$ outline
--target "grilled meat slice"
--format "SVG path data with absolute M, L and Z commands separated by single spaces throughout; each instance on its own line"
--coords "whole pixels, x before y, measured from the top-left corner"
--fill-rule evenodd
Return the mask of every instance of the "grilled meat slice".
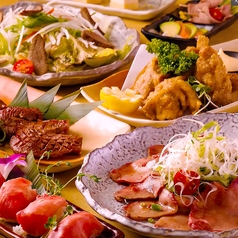
M 2 122 L 3 124 L 6 120 L 16 117 L 14 118 L 19 118 L 24 119 L 28 121 L 36 121 L 40 119 L 43 119 L 43 115 L 41 111 L 37 108 L 26 108 L 15 106 L 8 106 L 10 107 L 6 107 L 0 110 L 0 119 Z
M 62 134 L 48 133 L 46 134 L 38 133 L 37 129 L 25 127 L 17 131 L 15 135 L 11 137 L 10 142 L 10 146 L 14 153 L 18 153 L 27 154 L 32 150 L 35 157 L 41 157 L 44 152 L 50 152 L 50 157 L 54 158 L 69 154 L 75 154 L 79 155 L 81 151 L 82 143 L 82 137 L 76 135 L 66 134 Z
M 90 13 L 86 7 L 82 7 L 80 12 L 82 17 L 87 20 L 94 26 L 96 25 L 96 23 L 91 16 Z M 97 26 L 97 30 L 103 35 L 106 34 L 99 28 L 101 27 Z
M 94 42 L 95 45 L 99 47 L 108 48 L 112 48 L 113 50 L 114 46 L 114 45 L 110 43 L 107 39 L 100 35 L 94 32 L 88 30 L 84 30 L 83 32 L 82 30 L 82 33 L 81 37 L 85 40 L 87 40 L 91 42 Z
M 29 52 L 28 59 L 31 60 L 34 66 L 34 73 L 37 75 L 42 75 L 46 73 L 47 73 L 48 69 L 47 60 L 47 55 L 45 49 L 45 40 L 38 34 L 33 38 L 31 46 Z
M 30 122 L 24 119 L 14 117 L 6 120 L 3 125 L 2 128 L 6 133 L 7 137 L 11 137 L 12 136 L 19 130 L 25 127 L 29 130 L 33 129 L 38 131 L 36 132 L 40 134 L 53 133 L 59 134 L 57 133 L 67 134 L 69 130 L 70 125 L 69 120 L 58 120 L 54 119 L 50 120 L 44 120 L 32 121 Z

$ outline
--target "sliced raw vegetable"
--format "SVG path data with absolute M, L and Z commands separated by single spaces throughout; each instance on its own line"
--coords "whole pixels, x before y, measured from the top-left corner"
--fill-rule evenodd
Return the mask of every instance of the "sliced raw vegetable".
M 198 30 L 198 29 L 194 24 L 190 23 L 183 23 L 185 27 L 189 28 L 190 30 L 190 34 L 188 38 L 193 38 L 196 34 Z
M 13 66 L 13 69 L 14 71 L 26 74 L 32 74 L 34 70 L 34 66 L 33 64 L 30 60 L 26 59 L 23 59 L 16 61 Z
M 209 11 L 210 14 L 214 19 L 218 21 L 222 21 L 224 19 L 224 15 L 222 14 L 221 10 L 215 7 L 214 8 L 210 8 Z
M 167 36 L 169 36 L 173 37 L 179 35 L 181 29 L 181 25 L 178 22 L 174 21 L 170 21 L 166 22 L 163 22 L 160 26 L 161 31 Z
M 23 167 L 27 166 L 27 162 L 25 160 L 25 156 L 21 154 L 14 154 L 12 155 L 4 158 L 0 158 L 0 172 L 6 180 L 9 174 L 16 165 L 23 166 Z
M 200 177 L 196 172 L 192 171 L 187 171 L 179 170 L 174 176 L 174 189 L 177 194 L 180 195 L 180 194 L 185 195 L 192 195 L 197 192 L 200 184 Z
M 174 21 L 167 21 L 169 22 L 164 22 L 160 24 L 160 28 L 163 34 L 164 34 L 167 36 L 174 37 L 178 37 L 186 39 L 192 38 L 196 38 L 200 35 L 206 34 L 209 31 L 204 28 L 197 27 L 196 25 L 190 22 Z

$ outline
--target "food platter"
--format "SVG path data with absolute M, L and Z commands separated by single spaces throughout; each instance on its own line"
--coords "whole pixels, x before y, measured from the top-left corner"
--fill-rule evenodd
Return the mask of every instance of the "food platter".
M 105 14 L 116 16 L 133 19 L 138 20 L 148 20 L 154 17 L 155 17 L 162 12 L 167 8 L 172 5 L 175 1 L 176 0 L 168 0 L 148 1 L 144 1 L 146 0 L 139 1 L 142 6 L 140 10 L 134 10 L 119 8 L 112 7 L 109 5 L 109 1 L 105 0 L 102 1 L 102 4 L 94 4 L 86 3 L 80 0 L 71 0 L 66 3 L 72 6 L 80 7 L 84 7 L 86 6 L 95 10 L 101 12 Z M 64 0 L 59 0 L 56 2 L 63 4 L 64 4 Z M 150 2 L 149 6 L 145 6 L 143 5 L 148 5 L 147 2 Z
M 182 5 L 170 13 L 167 14 L 157 19 L 151 23 L 143 27 L 142 27 L 141 31 L 145 36 L 148 40 L 150 40 L 154 38 L 156 38 L 167 41 L 172 42 L 179 45 L 182 50 L 188 46 L 195 46 L 197 41 L 197 37 L 193 36 L 195 37 L 184 38 L 178 35 L 179 36 L 169 36 L 165 34 L 162 32 L 160 27 L 162 23 L 170 21 L 180 21 L 187 22 L 191 23 L 191 22 L 180 18 L 180 13 L 182 12 L 186 12 L 188 8 L 189 7 L 186 7 Z M 210 38 L 216 34 L 220 31 L 228 27 L 236 21 L 238 13 L 233 15 L 225 20 L 218 23 L 211 23 L 211 24 L 199 22 L 192 22 L 193 26 L 194 26 L 199 29 L 203 29 L 206 31 L 205 35 Z M 195 4 L 199 2 L 199 1 L 194 0 L 196 1 L 190 1 L 186 4 Z
M 86 67 L 82 66 L 78 67 L 74 67 L 65 71 L 60 70 L 54 71 L 49 71 L 48 67 L 48 72 L 41 75 L 20 73 L 13 70 L 11 64 L 0 68 L 0 74 L 11 77 L 20 82 L 26 79 L 29 86 L 54 86 L 60 83 L 62 85 L 67 85 L 86 84 L 103 78 L 109 75 L 113 72 L 126 65 L 131 62 L 137 50 L 139 43 L 139 33 L 134 29 L 130 29 L 125 26 L 123 22 L 119 17 L 113 16 L 108 16 L 95 11 L 91 9 L 88 9 L 91 15 L 93 14 L 94 21 L 97 21 L 98 26 L 105 31 L 105 35 L 109 35 L 108 41 L 112 43 L 117 51 L 122 53 L 123 55 L 117 60 L 107 64 L 93 68 L 94 67 Z M 5 14 L 13 9 L 18 9 L 18 11 L 30 6 L 40 5 L 39 3 L 19 2 L 11 6 L 7 6 L 0 9 Z M 52 7 L 56 9 L 62 10 L 70 15 L 76 15 L 80 14 L 80 8 L 64 5 L 59 5 L 52 3 Z M 128 49 L 123 54 L 125 47 Z
M 114 74 L 103 80 L 97 83 L 90 85 L 82 87 L 82 91 L 81 92 L 84 97 L 91 102 L 100 100 L 100 89 L 106 86 L 110 87 L 112 86 L 116 86 L 123 89 L 131 87 L 133 83 L 133 79 L 137 76 L 142 68 L 148 63 L 152 56 L 146 50 L 146 45 L 141 45 L 133 62 L 130 70 L 124 70 Z M 113 117 L 129 124 L 136 127 L 141 126 L 151 126 L 160 127 L 170 125 L 174 120 L 167 120 L 161 121 L 155 120 L 151 120 L 145 117 L 145 116 L 141 110 L 136 111 L 129 115 L 125 115 L 109 110 L 102 106 L 99 106 L 100 109 Z M 233 94 L 235 102 L 219 108 L 208 111 L 212 113 L 219 112 L 229 112 L 233 113 L 238 111 L 238 106 L 237 97 L 236 93 Z M 214 45 L 213 48 L 219 50 L 219 48 L 230 51 L 238 51 L 238 49 L 235 44 L 238 40 L 233 40 L 235 41 L 226 42 L 218 45 Z
M 91 207 L 101 215 L 108 219 L 114 220 L 128 227 L 138 233 L 150 237 L 156 237 L 160 236 L 165 237 L 213 237 L 237 237 L 238 229 L 231 231 L 218 232 L 198 231 L 190 231 L 154 228 L 150 222 L 144 221 L 136 221 L 125 217 L 124 210 L 124 203 L 117 202 L 114 197 L 114 193 L 124 187 L 112 182 L 108 175 L 113 169 L 118 168 L 126 163 L 133 161 L 139 158 L 144 158 L 147 154 L 147 150 L 150 146 L 167 143 L 173 135 L 187 133 L 190 131 L 196 131 L 200 126 L 193 121 L 196 120 L 205 123 L 215 120 L 221 127 L 221 133 L 234 140 L 236 137 L 238 114 L 220 113 L 213 114 L 207 113 L 195 116 L 188 116 L 176 120 L 175 123 L 167 127 L 158 128 L 150 127 L 151 126 L 140 127 L 127 134 L 118 136 L 111 142 L 105 146 L 90 153 L 86 158 L 79 172 L 80 173 L 92 173 L 101 178 L 101 182 L 96 184 L 84 178 L 80 181 L 76 181 L 76 186 L 83 195 Z
M 98 238 L 105 238 L 103 237 L 112 238 L 123 238 L 124 236 L 123 232 L 106 222 L 102 220 L 99 221 L 106 227 Z M 0 221 L 0 234 L 10 238 L 21 238 L 24 236 L 21 236 L 13 232 L 12 229 L 13 225 L 12 224 L 8 224 Z M 83 209 L 77 206 L 72 204 L 70 202 L 68 203 L 72 206 L 74 213 L 75 213 L 83 211 Z M 28 237 L 30 238 L 30 236 Z
M 71 163 L 71 166 L 66 166 L 68 165 L 62 163 L 60 166 L 56 166 L 51 169 L 51 172 L 59 172 L 67 170 L 78 166 L 82 164 L 84 158 L 88 153 L 94 149 L 102 146 L 113 139 L 115 135 L 120 134 L 126 133 L 130 130 L 130 126 L 113 118 L 107 116 L 96 110 L 93 110 L 83 118 L 73 125 L 70 129 L 71 133 L 82 135 L 83 139 L 82 151 L 80 156 L 68 156 L 60 159 L 66 162 L 66 161 Z M 18 91 L 22 84 L 5 76 L 0 76 L 1 83 L 0 86 L 1 91 L 0 97 L 5 103 L 9 104 Z M 28 95 L 30 101 L 38 97 L 44 92 L 34 88 L 28 87 Z M 56 159 L 43 160 L 39 161 L 42 168 L 47 167 L 48 165 L 57 163 L 59 160 L 57 157 Z M 12 153 L 11 149 L 6 146 L 0 148 L 0 149 L 5 151 L 9 154 L 13 154 Z

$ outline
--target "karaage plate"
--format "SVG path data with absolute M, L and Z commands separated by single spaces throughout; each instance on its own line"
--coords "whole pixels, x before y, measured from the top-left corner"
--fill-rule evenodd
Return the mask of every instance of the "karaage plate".
M 95 109 L 88 114 L 70 127 L 70 133 L 81 135 L 83 139 L 82 147 L 82 151 L 80 156 L 66 156 L 62 158 L 51 159 L 47 160 L 44 159 L 40 161 L 40 164 L 43 168 L 62 160 L 64 162 L 71 162 L 71 167 L 63 163 L 59 166 L 54 167 L 49 171 L 54 173 L 64 171 L 81 165 L 83 161 L 85 156 L 91 151 L 106 144 L 108 142 L 112 140 L 116 135 L 125 133 L 130 130 L 130 126 L 123 122 L 119 121 L 100 112 Z M 21 83 L 4 76 L 0 76 L 0 99 L 9 104 L 21 87 Z M 28 93 L 29 101 L 31 101 L 43 94 L 44 92 L 34 88 L 28 86 Z M 0 148 L 1 150 L 5 151 L 10 154 L 14 153 L 10 149 L 7 145 Z
M 149 61 L 154 55 L 148 53 L 146 49 L 146 45 L 142 44 L 139 49 L 132 63 L 131 68 L 126 70 L 120 71 L 97 83 L 82 87 L 81 93 L 88 101 L 92 102 L 100 100 L 100 88 L 107 86 L 109 87 L 114 86 L 125 89 L 131 87 L 136 77 L 142 69 Z M 162 121 L 148 119 L 140 109 L 133 113 L 126 115 L 121 114 L 114 111 L 109 110 L 104 107 L 100 105 L 99 108 L 104 112 L 117 119 L 136 127 L 141 126 L 150 126 L 161 127 L 169 125 L 175 121 L 173 120 L 160 120 Z M 234 102 L 225 106 L 220 107 L 209 111 L 210 113 L 227 112 L 231 113 L 238 112 L 238 92 L 233 92 L 233 98 Z M 222 48 L 225 52 L 227 48 L 230 52 L 233 49 L 238 52 L 238 49 L 235 43 L 238 41 L 236 40 L 229 42 L 224 42 L 223 44 L 215 45 L 212 47 L 218 50 Z

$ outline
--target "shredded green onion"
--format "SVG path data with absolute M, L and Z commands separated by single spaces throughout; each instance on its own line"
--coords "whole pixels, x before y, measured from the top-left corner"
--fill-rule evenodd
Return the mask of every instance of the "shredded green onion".
M 200 129 L 194 132 L 190 132 L 186 134 L 178 134 L 172 137 L 169 142 L 164 148 L 160 156 L 158 161 L 154 166 L 154 170 L 159 172 L 168 188 L 172 188 L 174 184 L 173 181 L 174 174 L 181 169 L 185 171 L 194 171 L 200 175 L 201 181 L 220 181 L 223 185 L 228 186 L 231 180 L 236 176 L 238 176 L 238 165 L 237 161 L 238 155 L 238 139 L 231 140 L 223 135 L 219 134 L 220 128 L 219 124 L 215 121 L 211 121 L 205 124 L 195 120 L 191 120 L 201 125 Z

